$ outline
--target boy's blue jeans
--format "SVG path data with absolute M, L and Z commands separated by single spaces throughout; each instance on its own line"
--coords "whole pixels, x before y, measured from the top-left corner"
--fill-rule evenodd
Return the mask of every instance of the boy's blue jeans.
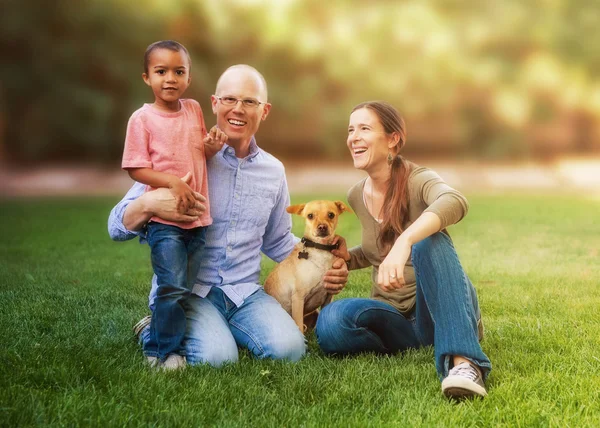
M 169 354 L 176 353 L 184 356 L 182 342 L 186 329 L 186 317 L 183 303 L 190 295 L 199 270 L 201 253 L 205 243 L 205 228 L 182 229 L 178 227 L 154 222 L 150 222 L 147 227 L 147 239 L 151 249 L 151 261 L 158 285 L 150 327 L 150 339 L 144 343 L 144 355 L 158 357 L 162 362 Z
M 363 352 L 392 353 L 423 346 L 433 345 L 437 372 L 441 378 L 447 377 L 454 356 L 463 356 L 479 366 L 485 379 L 491 369 L 491 363 L 479 345 L 477 323 L 480 313 L 476 292 L 461 265 L 451 240 L 446 234 L 439 232 L 414 245 L 412 249 L 412 260 L 416 275 L 416 303 L 414 311 L 407 317 L 389 304 L 378 300 L 362 298 L 340 299 L 323 308 L 318 318 L 316 329 L 317 339 L 320 347 L 327 354 L 349 354 Z

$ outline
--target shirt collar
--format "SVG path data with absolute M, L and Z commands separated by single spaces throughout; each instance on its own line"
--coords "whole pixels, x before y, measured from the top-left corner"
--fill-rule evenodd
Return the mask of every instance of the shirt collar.
M 255 139 L 254 135 L 251 139 L 249 147 L 249 154 L 243 160 L 253 161 L 254 158 L 258 155 L 260 151 Z M 230 156 L 235 158 L 235 150 L 230 146 L 225 143 L 222 149 L 222 153 L 224 157 Z

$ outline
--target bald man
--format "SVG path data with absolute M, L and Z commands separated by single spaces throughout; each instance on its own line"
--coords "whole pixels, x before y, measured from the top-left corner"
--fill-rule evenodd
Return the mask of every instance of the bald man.
M 306 353 L 304 337 L 292 319 L 271 296 L 266 294 L 259 283 L 261 252 L 278 263 L 287 257 L 298 240 L 291 232 L 291 217 L 285 210 L 290 202 L 283 164 L 274 157 L 258 147 L 254 136 L 262 121 L 266 120 L 271 109 L 265 79 L 257 70 L 247 65 L 236 65 L 227 69 L 218 80 L 215 95 L 211 96 L 212 109 L 217 119 L 217 125 L 228 137 L 227 144 L 210 141 L 205 150 L 217 152 L 207 163 L 210 204 L 213 224 L 207 228 L 204 255 L 191 297 L 185 302 L 187 329 L 184 344 L 188 364 L 208 363 L 214 366 L 238 360 L 238 347 L 247 348 L 258 358 L 298 360 Z M 163 188 L 144 193 L 144 185 L 136 183 L 111 212 L 107 223 L 112 240 L 123 241 L 139 236 L 141 241 L 145 241 L 145 225 L 153 215 L 175 221 L 194 221 L 204 210 L 202 196 L 198 194 L 196 204 L 183 214 L 177 211 L 175 201 L 169 190 Z M 336 294 L 345 286 L 348 274 L 345 262 L 338 258 L 324 278 L 329 293 Z M 149 338 L 149 316 L 137 324 L 136 332 L 141 343 Z M 156 279 L 154 275 L 149 307 L 152 309 L 156 290 Z

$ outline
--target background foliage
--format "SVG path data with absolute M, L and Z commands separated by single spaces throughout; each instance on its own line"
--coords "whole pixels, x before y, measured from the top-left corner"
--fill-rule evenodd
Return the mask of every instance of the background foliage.
M 561 153 L 588 153 L 600 151 L 600 10 L 594 0 L 508 0 L 501 2 L 466 0 L 347 1 L 293 0 L 182 0 L 169 2 L 110 0 L 4 0 L 0 17 L 0 161 L 34 162 L 78 159 L 116 164 L 121 157 L 125 126 L 129 115 L 144 102 L 152 101 L 151 94 L 140 78 L 142 53 L 149 42 L 172 37 L 189 47 L 193 60 L 193 83 L 187 95 L 201 101 L 209 125 L 215 124 L 208 103 L 218 76 L 228 65 L 247 62 L 262 71 L 270 85 L 270 100 L 274 106 L 269 124 L 260 130 L 261 146 L 281 157 L 327 158 L 343 153 L 348 114 L 353 105 L 368 99 L 384 99 L 396 105 L 406 117 L 409 131 L 408 153 L 499 158 L 546 157 Z

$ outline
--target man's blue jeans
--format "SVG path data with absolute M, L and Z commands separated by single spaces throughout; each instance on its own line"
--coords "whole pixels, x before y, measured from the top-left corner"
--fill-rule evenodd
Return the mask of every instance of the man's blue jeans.
M 463 269 L 450 239 L 446 234 L 439 232 L 414 245 L 412 249 L 412 260 L 416 275 L 417 288 L 415 310 L 408 316 L 404 316 L 390 304 L 377 300 L 362 298 L 341 299 L 330 304 L 322 310 L 317 321 L 316 332 L 319 345 L 326 354 L 349 354 L 365 352 L 392 353 L 433 344 L 437 371 L 441 379 L 446 377 L 451 366 L 451 356 L 463 356 L 479 366 L 485 379 L 491 369 L 491 363 L 480 347 L 477 324 L 480 314 L 476 291 Z
M 181 344 L 186 330 L 186 319 L 184 307 L 184 302 L 190 295 L 199 270 L 201 253 L 205 243 L 205 228 L 182 229 L 178 227 L 154 222 L 150 222 L 147 228 L 147 239 L 151 249 L 151 257 L 153 269 L 157 277 L 158 287 L 150 327 L 150 336 L 148 341 L 144 343 L 144 352 L 146 356 L 154 356 L 163 361 L 169 354 L 175 353 L 185 355 Z
M 243 304 L 238 307 L 227 297 L 219 287 L 213 287 L 205 299 L 193 294 L 186 300 L 187 330 L 183 342 L 188 364 L 208 364 L 217 367 L 225 363 L 238 361 L 238 347 L 247 348 L 256 358 L 295 361 L 300 360 L 306 351 L 304 337 L 291 317 L 274 298 L 260 289 L 244 300 Z M 145 344 L 150 338 L 150 329 L 146 328 L 141 335 L 141 341 Z

